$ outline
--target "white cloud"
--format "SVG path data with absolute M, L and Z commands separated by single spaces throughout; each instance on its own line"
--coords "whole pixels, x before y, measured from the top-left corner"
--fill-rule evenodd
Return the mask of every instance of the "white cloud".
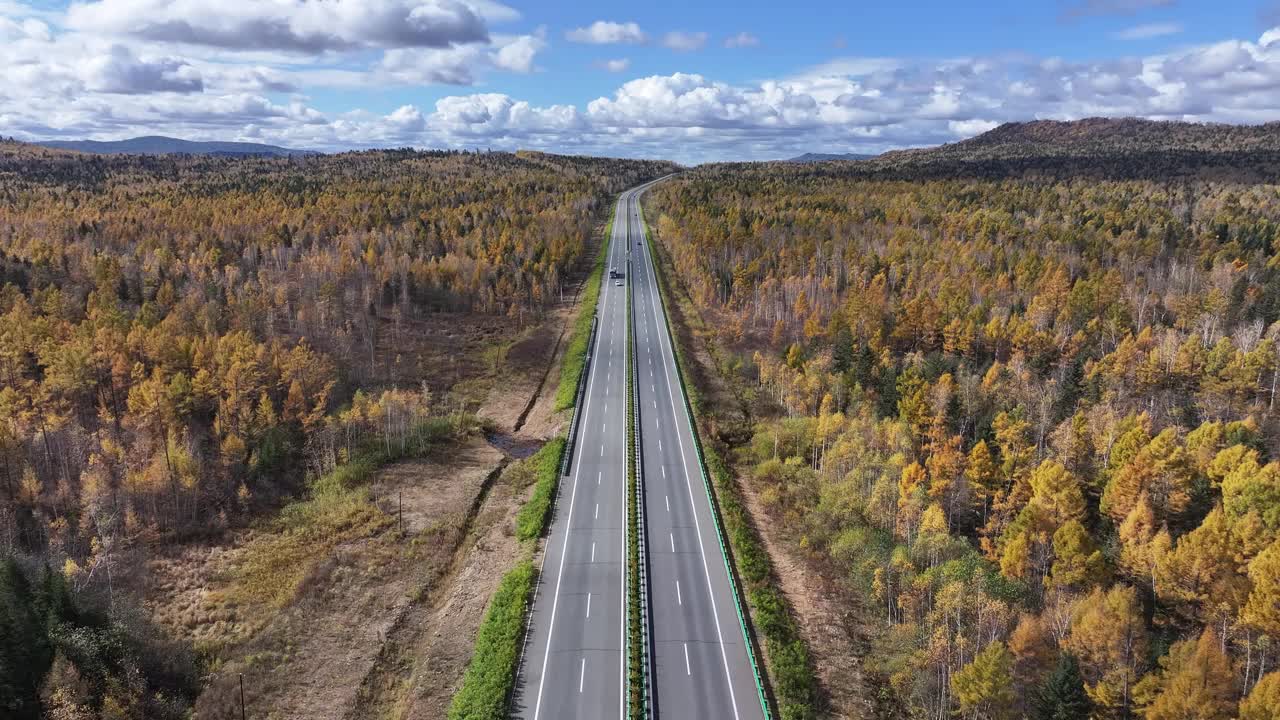
M 373 76 L 380 84 L 407 85 L 441 84 L 452 85 L 471 85 L 477 81 L 477 73 L 492 69 L 523 73 L 533 72 L 536 54 L 547 46 L 543 36 L 539 34 L 496 38 L 491 46 L 473 44 L 441 49 L 431 48 L 405 48 L 386 50 Z M 371 78 L 357 74 L 346 78 L 339 76 L 340 84 L 367 84 Z
M 949 121 L 948 126 L 949 130 L 958 137 L 968 137 L 980 134 L 988 131 L 996 127 L 1001 123 L 994 121 L 979 119 L 969 119 L 967 120 L 955 120 Z
M 159 58 L 146 61 L 138 60 L 126 46 L 114 45 L 107 52 L 89 59 L 81 67 L 81 76 L 88 91 L 117 94 L 141 94 L 159 92 L 172 92 L 189 93 L 203 91 L 203 81 L 194 67 L 182 60 L 170 58 Z
M 69 6 L 66 25 L 75 30 L 132 37 L 150 41 L 245 51 L 264 50 L 313 54 L 329 51 L 347 51 L 365 48 L 442 48 L 461 43 L 483 42 L 489 38 L 486 23 L 479 10 L 459 0 L 327 0 L 321 3 L 302 0 L 99 0 Z
M 410 104 L 401 107 L 386 117 L 387 122 L 405 132 L 414 133 L 423 131 L 426 126 L 426 120 L 419 110 Z
M 429 126 L 442 135 L 458 139 L 477 139 L 498 140 L 531 137 L 548 133 L 559 138 L 564 133 L 581 129 L 582 118 L 574 106 L 561 105 L 539 108 L 501 94 L 476 94 L 467 96 L 446 97 L 437 102 L 435 111 L 429 119 Z
M 144 23 L 125 17 L 103 20 L 106 27 L 74 26 L 61 15 L 0 14 L 0 127 L 23 138 L 64 137 L 118 138 L 155 133 L 198 139 L 244 138 L 319 149 L 396 145 L 531 148 L 565 152 L 662 156 L 689 162 L 712 159 L 785 157 L 816 148 L 864 152 L 958 140 L 1010 120 L 1128 115 L 1201 121 L 1256 122 L 1280 118 L 1280 27 L 1253 39 L 1230 39 L 1151 55 L 1080 62 L 1025 54 L 934 59 L 843 57 L 776 79 L 731 84 L 705 74 L 679 73 L 631 79 L 604 96 L 568 104 L 537 105 L 500 92 L 459 93 L 425 105 L 405 104 L 387 115 L 355 109 L 318 109 L 303 95 L 321 87 L 374 88 L 480 84 L 501 73 L 534 73 L 547 44 L 545 32 L 486 33 L 484 41 L 408 45 L 376 18 L 327 30 L 329 38 L 301 62 L 302 42 L 242 42 L 231 47 L 165 41 L 144 34 L 164 30 L 162 13 Z M 258 0 L 269 7 L 245 9 L 247 0 L 222 0 L 220 7 L 190 14 L 189 25 L 209 30 L 259 27 L 243 19 L 277 17 L 283 7 L 299 9 L 299 0 Z M 638 42 L 646 36 L 635 23 L 599 23 L 580 30 L 604 42 Z M 258 37 L 311 38 L 311 9 L 304 9 Z M 461 8 L 453 1 L 367 0 L 374 17 L 392 7 Z M 99 0 L 76 8 L 149 8 L 159 0 Z M 627 58 L 601 59 L 596 65 L 616 73 L 633 69 Z M 498 11 L 476 0 L 465 5 L 486 22 Z M 352 0 L 332 0 L 322 12 L 336 18 Z M 693 39 L 681 47 L 702 47 L 706 35 L 683 33 Z
M 597 66 L 610 72 L 623 72 L 630 68 L 631 61 L 627 58 L 620 58 L 618 59 L 609 59 L 598 62 Z
M 709 35 L 705 32 L 695 32 L 673 31 L 663 35 L 662 44 L 671 49 L 682 52 L 696 51 L 704 47 Z
M 1139 40 L 1178 34 L 1183 31 L 1183 27 L 1180 23 L 1172 22 L 1161 22 L 1134 26 L 1115 33 L 1114 37 L 1124 40 Z
M 547 47 L 544 28 L 539 28 L 535 34 L 500 40 L 496 43 L 497 49 L 490 53 L 490 59 L 494 67 L 519 73 L 529 73 L 533 71 L 535 56 Z
M 590 44 L 640 44 L 646 42 L 647 36 L 636 22 L 621 23 L 610 21 L 596 21 L 589 26 L 574 29 L 566 32 L 566 39 L 574 42 Z
M 755 47 L 760 44 L 759 38 L 752 34 L 744 31 L 731 36 L 724 40 L 724 47 L 729 48 L 740 48 Z

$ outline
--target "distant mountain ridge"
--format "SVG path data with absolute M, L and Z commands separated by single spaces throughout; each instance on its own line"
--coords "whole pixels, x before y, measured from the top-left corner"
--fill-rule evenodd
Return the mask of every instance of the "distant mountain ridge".
M 845 160 L 865 160 L 873 158 L 877 156 L 873 154 L 847 153 L 825 153 L 810 152 L 788 159 L 787 162 L 795 162 L 799 163 L 832 161 Z
M 299 155 L 318 155 L 317 151 L 292 149 L 273 145 L 243 142 L 203 141 L 193 141 L 161 136 L 144 136 L 118 141 L 72 140 L 68 141 L 41 141 L 33 143 L 41 146 L 98 154 L 188 154 L 197 155 L 285 157 Z
M 889 151 L 879 157 L 885 161 L 954 159 L 969 160 L 1034 157 L 1076 157 L 1142 153 L 1230 153 L 1259 151 L 1280 152 L 1280 121 L 1257 125 L 1237 125 L 1150 120 L 1138 118 L 1089 118 L 1073 121 L 1043 120 L 1005 123 L 985 133 L 962 141 L 929 148 Z
M 1148 120 L 1139 118 L 1091 118 L 1072 121 L 1042 120 L 1006 123 L 978 136 L 936 147 L 889 151 L 858 163 L 827 163 L 820 166 L 841 174 L 910 179 L 958 177 L 1016 177 L 1030 174 L 1053 177 L 1090 177 L 1116 179 L 1167 179 L 1192 176 L 1210 179 L 1258 182 L 1280 182 L 1280 122 L 1252 125 L 1237 125 Z

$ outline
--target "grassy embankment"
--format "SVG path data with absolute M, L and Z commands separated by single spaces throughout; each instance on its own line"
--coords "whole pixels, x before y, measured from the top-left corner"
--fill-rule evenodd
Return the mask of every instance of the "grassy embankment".
M 636 452 L 638 436 L 635 424 L 635 369 L 633 361 L 633 339 L 630 331 L 631 297 L 628 292 L 627 305 L 628 331 L 626 335 L 627 389 L 627 467 L 628 617 L 629 656 L 628 691 L 630 695 L 630 716 L 635 720 L 641 720 L 647 716 L 646 699 L 644 684 L 644 642 L 640 602 L 641 592 L 639 568 L 639 524 L 637 490 L 639 469 L 636 463 Z

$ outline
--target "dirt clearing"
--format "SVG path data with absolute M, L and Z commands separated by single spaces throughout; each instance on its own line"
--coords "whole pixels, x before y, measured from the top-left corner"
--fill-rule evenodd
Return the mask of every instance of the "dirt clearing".
M 226 602 L 230 570 L 264 533 L 246 532 L 235 535 L 226 546 L 178 551 L 174 556 L 152 560 L 149 609 L 176 633 L 218 650 L 219 662 L 196 706 L 197 718 L 238 718 L 238 674 L 244 673 L 247 710 L 255 716 L 271 718 L 342 718 L 351 715 L 361 703 L 365 681 L 383 654 L 387 639 L 440 594 L 483 495 L 506 459 L 483 439 L 474 436 L 452 451 L 431 459 L 400 462 L 381 471 L 372 485 L 373 503 L 388 517 L 377 532 L 342 543 L 309 573 L 293 601 L 281 610 L 238 607 Z M 403 496 L 405 533 L 398 533 L 396 519 Z

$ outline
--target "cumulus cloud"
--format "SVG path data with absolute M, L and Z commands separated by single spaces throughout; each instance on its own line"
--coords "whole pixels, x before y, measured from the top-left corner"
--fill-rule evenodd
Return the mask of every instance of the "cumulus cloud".
M 439 100 L 430 119 L 431 128 L 444 135 L 456 138 L 500 140 L 550 134 L 560 138 L 564 133 L 582 129 L 582 119 L 575 106 L 555 105 L 542 109 L 502 94 L 474 94 L 476 95 L 448 97 Z
M 610 21 L 597 21 L 586 27 L 582 27 L 571 30 L 566 33 L 566 39 L 573 42 L 589 44 L 640 44 L 646 42 L 647 36 L 636 22 L 621 23 Z
M 1115 33 L 1115 38 L 1126 40 L 1134 40 L 1147 39 L 1177 34 L 1183 31 L 1182 24 L 1174 22 L 1162 22 L 1145 24 L 1134 26 Z
M 537 105 L 501 92 L 457 93 L 428 105 L 404 105 L 385 115 L 357 109 L 316 109 L 302 94 L 320 88 L 478 84 L 494 73 L 533 73 L 547 42 L 544 30 L 506 35 L 485 29 L 485 40 L 425 45 L 421 35 L 404 39 L 375 19 L 388 8 L 465 8 L 486 23 L 504 6 L 473 0 L 461 5 L 453 0 L 368 0 L 368 23 L 321 26 L 301 19 L 314 11 L 336 17 L 352 0 L 321 2 L 277 0 L 243 14 L 242 0 L 225 0 L 220 7 L 186 17 L 192 27 L 223 29 L 226 18 L 277 18 L 281 7 L 326 6 L 323 10 L 305 8 L 274 29 L 290 42 L 242 44 L 255 50 L 161 40 L 140 34 L 163 24 L 163 12 L 145 22 L 117 17 L 98 30 L 57 17 L 28 14 L 0 15 L 0 126 L 22 138 L 79 137 L 107 139 L 157 133 L 200 139 L 243 138 L 318 149 L 382 146 L 533 148 L 564 152 L 672 157 L 684 161 L 785 157 L 818 147 L 863 152 L 955 141 L 1011 120 L 1127 115 L 1201 121 L 1256 122 L 1280 118 L 1280 27 L 1258 37 L 1183 47 L 1155 55 L 1079 61 L 1026 55 L 930 58 L 843 57 L 772 80 L 728 83 L 709 74 L 679 73 L 633 78 L 600 97 L 571 104 Z M 648 41 L 637 24 L 600 22 L 579 30 L 578 41 L 604 44 Z M 97 0 L 74 8 L 150 7 L 154 0 Z M 632 69 L 627 58 L 597 60 L 597 67 L 618 73 Z M 705 46 L 706 35 L 684 32 L 686 49 Z M 320 48 L 305 64 L 297 61 L 301 46 Z M 306 45 L 318 31 L 338 39 Z M 727 39 L 725 45 L 748 46 L 742 34 Z
M 98 0 L 69 7 L 66 20 L 70 29 L 134 37 L 148 41 L 203 46 L 234 50 L 261 50 L 306 53 L 358 50 L 364 48 L 445 48 L 456 44 L 488 41 L 486 21 L 474 7 L 458 0 L 329 0 L 320 3 L 303 0 L 217 0 Z
M 740 48 L 755 47 L 760 44 L 759 38 L 752 34 L 744 31 L 731 36 L 725 39 L 724 44 L 725 48 Z
M 147 61 L 139 60 L 127 47 L 115 45 L 107 52 L 89 59 L 82 67 L 81 73 L 88 91 L 122 94 L 135 94 L 159 92 L 175 92 L 184 93 L 203 91 L 203 82 L 198 72 L 187 62 L 172 58 L 160 58 Z
M 708 34 L 704 32 L 695 32 L 673 31 L 663 35 L 662 44 L 671 49 L 682 52 L 696 51 L 703 48 L 707 42 Z
M 495 37 L 492 46 L 466 45 L 449 48 L 399 48 L 386 51 L 374 74 L 374 78 L 383 84 L 412 85 L 436 84 L 455 85 L 473 85 L 477 80 L 477 73 L 492 69 L 521 73 L 533 72 L 536 55 L 547 46 L 540 32 L 536 34 L 508 37 Z M 358 74 L 351 76 L 333 76 L 334 84 L 346 85 L 367 83 L 370 78 Z

